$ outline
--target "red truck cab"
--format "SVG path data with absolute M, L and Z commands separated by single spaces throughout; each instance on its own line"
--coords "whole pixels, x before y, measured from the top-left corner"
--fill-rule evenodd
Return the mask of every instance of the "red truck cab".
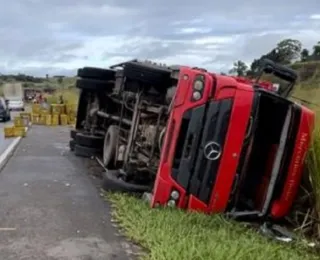
M 268 215 L 274 218 L 281 218 L 287 214 L 293 202 L 300 183 L 303 165 L 313 127 L 314 116 L 313 112 L 278 95 L 228 76 L 217 75 L 201 70 L 184 67 L 180 69 L 179 79 L 173 105 L 168 122 L 164 143 L 162 148 L 160 162 L 152 195 L 151 206 L 166 205 L 209 213 L 229 212 L 233 216 L 253 215 L 259 217 Z

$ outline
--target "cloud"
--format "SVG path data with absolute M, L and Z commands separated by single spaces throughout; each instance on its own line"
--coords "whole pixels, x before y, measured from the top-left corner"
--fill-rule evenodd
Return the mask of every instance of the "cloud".
M 80 66 L 95 66 L 106 67 L 111 64 L 133 58 L 152 59 L 161 62 L 205 67 L 213 71 L 227 71 L 234 60 L 241 59 L 248 62 L 273 48 L 278 41 L 285 38 L 294 38 L 302 41 L 303 45 L 308 48 L 320 40 L 318 33 L 320 29 L 320 15 L 313 10 L 319 10 L 320 4 L 318 0 L 309 0 L 305 5 L 295 0 L 244 1 L 240 4 L 236 0 L 212 1 L 207 0 L 189 1 L 176 0 L 168 2 L 140 0 L 131 1 L 127 0 L 45 0 L 19 0 L 7 2 L 0 0 L 0 4 L 6 8 L 0 8 L 0 73 L 27 73 L 38 75 L 61 73 L 72 74 Z

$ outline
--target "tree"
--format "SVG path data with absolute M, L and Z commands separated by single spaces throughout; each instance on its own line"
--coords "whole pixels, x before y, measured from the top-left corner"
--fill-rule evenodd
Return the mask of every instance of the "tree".
M 58 79 L 58 83 L 61 84 L 63 83 L 63 76 L 59 76 Z
M 304 48 L 301 52 L 301 56 L 300 54 L 301 58 L 302 63 L 303 62 L 308 60 L 310 55 L 309 54 L 309 50 Z
M 301 53 L 302 45 L 300 41 L 292 39 L 285 39 L 278 43 L 276 49 L 275 49 L 277 52 L 277 62 L 284 64 L 289 64 L 298 59 L 299 59 Z
M 234 61 L 233 67 L 229 72 L 229 73 L 234 74 L 236 74 L 238 76 L 245 76 L 248 69 L 248 67 L 243 61 L 239 60 L 235 62 Z
M 320 41 L 315 45 L 313 47 L 313 53 L 312 55 L 314 59 L 318 60 L 320 57 Z

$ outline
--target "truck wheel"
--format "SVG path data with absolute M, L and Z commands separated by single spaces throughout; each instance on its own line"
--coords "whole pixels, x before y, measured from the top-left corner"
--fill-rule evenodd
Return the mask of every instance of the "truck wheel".
M 71 151 L 74 151 L 75 145 L 75 143 L 76 145 L 75 140 L 74 141 L 73 139 L 69 141 L 69 147 Z
M 75 143 L 74 151 L 76 156 L 89 158 L 93 157 L 97 155 L 101 152 L 101 149 L 94 148 L 83 146 L 76 144 Z
M 77 80 L 76 85 L 77 88 L 82 89 L 94 91 L 112 91 L 112 90 L 114 86 L 114 82 L 110 81 L 99 80 L 95 79 L 90 79 L 82 78 Z
M 124 68 L 123 72 L 123 76 L 129 79 L 134 80 L 148 84 L 159 86 L 167 84 L 171 83 L 170 82 L 170 80 L 171 70 L 165 68 L 153 67 L 152 65 L 148 64 L 144 64 L 133 62 L 128 62 Z
M 106 134 L 104 138 L 103 149 L 103 163 L 104 167 L 109 168 L 113 168 L 114 166 L 115 157 L 116 153 L 117 145 L 117 139 L 119 132 L 119 130 L 117 126 L 113 125 L 110 125 L 108 129 Z
M 85 68 L 78 69 L 77 76 L 79 77 L 92 79 L 109 80 L 113 80 L 115 77 L 115 71 L 110 69 L 106 69 L 91 67 L 83 67 Z
M 152 187 L 145 185 L 141 185 L 127 182 L 122 179 L 121 176 L 120 172 L 117 170 L 107 170 L 107 171 L 103 173 L 102 188 L 106 191 L 113 191 L 131 193 L 138 193 L 151 192 L 152 188 Z
M 75 141 L 77 145 L 79 145 L 93 148 L 97 148 L 102 149 L 103 147 L 104 141 L 104 137 L 102 136 L 96 135 L 92 135 L 81 133 L 78 132 L 75 137 Z

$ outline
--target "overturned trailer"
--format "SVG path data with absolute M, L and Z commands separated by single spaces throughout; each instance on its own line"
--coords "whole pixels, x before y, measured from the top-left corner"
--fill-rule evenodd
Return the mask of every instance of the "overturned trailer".
M 83 68 L 78 71 L 78 76 L 77 87 L 82 90 L 80 94 L 76 129 L 72 133 L 71 147 L 75 150 L 76 154 L 90 157 L 101 154 L 101 159 L 103 166 L 109 169 L 119 169 L 115 171 L 109 171 L 110 177 L 114 174 L 126 181 L 126 188 L 135 191 L 151 190 L 159 162 L 161 149 L 169 113 L 177 83 L 177 72 L 179 68 L 161 66 L 148 62 L 134 61 L 113 65 L 109 70 L 90 68 Z
M 313 127 L 314 114 L 310 110 L 287 100 L 297 78 L 296 72 L 266 60 L 260 72 L 272 73 L 289 83 L 277 93 L 273 93 L 260 87 L 258 81 L 249 83 L 239 79 L 210 73 L 203 69 L 180 66 L 170 67 L 134 60 L 113 66 L 109 69 L 83 68 L 78 71 L 77 87 L 82 89 L 80 96 L 76 129 L 71 132 L 70 147 L 80 156 L 101 156 L 101 162 L 107 170 L 104 177 L 105 189 L 137 192 L 152 191 L 151 206 L 166 205 L 209 213 L 227 212 L 234 217 L 252 217 L 261 218 L 269 216 L 275 219 L 284 217 L 288 212 L 292 204 L 300 182 L 303 165 Z

